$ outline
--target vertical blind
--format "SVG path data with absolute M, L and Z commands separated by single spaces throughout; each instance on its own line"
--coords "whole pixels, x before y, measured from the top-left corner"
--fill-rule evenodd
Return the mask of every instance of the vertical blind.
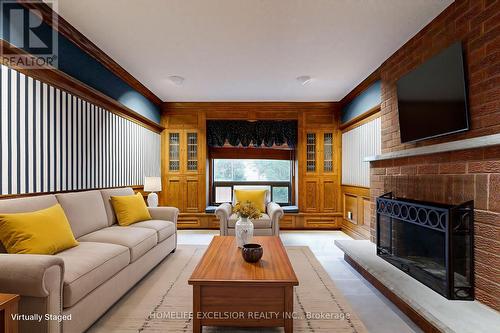
M 342 184 L 345 185 L 368 187 L 370 186 L 370 167 L 369 163 L 363 161 L 365 157 L 381 154 L 381 118 L 379 117 L 371 121 L 342 134 Z
M 0 102 L 1 107 L 0 126 L 0 194 L 17 194 L 100 188 L 143 184 L 144 176 L 158 176 L 160 172 L 160 135 L 135 123 L 80 98 L 2 65 L 0 72 L 0 85 L 1 89 Z

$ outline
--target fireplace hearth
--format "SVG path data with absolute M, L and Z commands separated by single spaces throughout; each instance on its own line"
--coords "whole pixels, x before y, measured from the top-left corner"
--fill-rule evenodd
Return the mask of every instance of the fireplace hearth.
M 391 192 L 378 197 L 376 202 L 377 224 L 377 255 L 403 271 L 448 299 L 457 300 L 474 300 L 473 275 L 473 237 L 474 205 L 472 200 L 459 205 L 451 205 L 413 200 L 404 198 L 395 198 Z

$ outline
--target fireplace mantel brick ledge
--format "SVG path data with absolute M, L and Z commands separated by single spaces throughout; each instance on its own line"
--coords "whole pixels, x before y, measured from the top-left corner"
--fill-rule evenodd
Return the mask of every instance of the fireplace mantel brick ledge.
M 500 325 L 500 316 L 498 312 L 476 301 L 453 301 L 445 298 L 376 255 L 376 245 L 367 240 L 336 240 L 335 244 L 352 260 L 359 266 L 418 314 L 426 321 L 440 331 L 445 332 L 467 333 L 488 332 L 497 332 Z
M 401 150 L 364 158 L 364 162 L 371 162 L 381 160 L 385 160 L 416 156 L 432 154 L 445 152 L 458 151 L 468 149 L 481 148 L 500 145 L 500 134 L 494 134 L 492 135 L 484 136 L 449 142 Z

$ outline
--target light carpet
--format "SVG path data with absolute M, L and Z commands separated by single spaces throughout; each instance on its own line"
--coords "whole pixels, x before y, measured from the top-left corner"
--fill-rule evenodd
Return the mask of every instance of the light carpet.
M 187 282 L 196 265 L 202 257 L 206 247 L 180 245 L 175 253 L 169 256 L 132 289 L 90 328 L 89 332 L 192 332 L 192 319 L 190 313 L 192 309 L 192 288 Z M 323 332 L 327 333 L 362 332 L 368 332 L 363 324 L 337 289 L 331 279 L 308 247 L 285 247 L 300 284 L 295 290 L 294 311 L 298 319 L 294 320 L 294 332 Z M 283 332 L 282 328 L 245 329 L 204 327 L 203 332 L 211 333 L 220 332 L 259 332 L 266 333 Z

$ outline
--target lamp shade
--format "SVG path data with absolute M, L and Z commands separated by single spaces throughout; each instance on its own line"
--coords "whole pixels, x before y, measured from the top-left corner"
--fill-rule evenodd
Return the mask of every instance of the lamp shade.
M 147 192 L 157 192 L 162 190 L 161 177 L 145 177 L 144 182 L 144 191 Z

